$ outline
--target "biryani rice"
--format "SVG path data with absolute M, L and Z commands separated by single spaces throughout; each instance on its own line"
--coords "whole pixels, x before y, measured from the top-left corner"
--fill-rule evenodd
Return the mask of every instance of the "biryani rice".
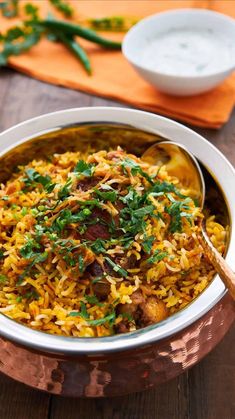
M 0 286 L 0 312 L 21 323 L 35 329 L 53 334 L 80 337 L 96 337 L 132 331 L 164 319 L 186 306 L 208 286 L 215 273 L 205 256 L 198 240 L 199 229 L 198 222 L 203 214 L 190 197 L 193 191 L 183 189 L 178 179 L 168 175 L 165 167 L 152 166 L 133 155 L 126 154 L 121 148 L 108 151 L 70 152 L 52 155 L 48 160 L 34 160 L 26 166 L 21 166 L 6 183 L 1 185 L 0 196 L 0 261 L 1 265 Z M 207 232 L 213 244 L 223 255 L 228 230 L 216 221 L 215 214 L 206 219 Z

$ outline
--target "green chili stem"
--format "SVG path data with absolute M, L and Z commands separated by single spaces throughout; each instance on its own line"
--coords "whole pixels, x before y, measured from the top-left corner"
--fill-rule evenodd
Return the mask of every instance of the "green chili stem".
M 90 61 L 86 53 L 82 47 L 70 36 L 64 34 L 63 32 L 55 31 L 55 35 L 59 38 L 68 49 L 74 53 L 74 54 L 80 61 L 88 74 L 91 75 L 92 71 Z
M 64 21 L 52 19 L 46 19 L 39 22 L 38 23 L 42 26 L 53 31 L 55 30 L 66 35 L 75 36 L 79 36 L 107 48 L 114 49 L 121 49 L 121 43 L 106 39 L 100 36 L 94 31 L 90 29 L 85 28 L 77 24 L 72 23 Z

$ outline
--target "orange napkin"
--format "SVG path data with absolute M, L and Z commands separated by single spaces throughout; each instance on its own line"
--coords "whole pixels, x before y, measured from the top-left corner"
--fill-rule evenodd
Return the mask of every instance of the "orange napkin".
M 195 125 L 214 128 L 219 128 L 227 121 L 233 108 L 235 99 L 235 73 L 222 84 L 211 92 L 193 97 L 186 97 L 182 98 L 169 96 L 161 93 L 141 79 L 135 72 L 123 56 L 121 52 L 104 50 L 96 45 L 82 40 L 82 44 L 90 56 L 93 72 L 91 77 L 87 75 L 81 65 L 71 53 L 62 45 L 43 39 L 39 44 L 23 55 L 16 57 L 11 57 L 9 62 L 10 66 L 24 73 L 43 81 L 75 89 L 127 103 L 135 107 L 147 110 L 174 118 Z M 227 1 L 198 0 L 194 1 L 186 0 L 181 1 L 175 0 L 165 1 L 106 0 L 102 1 L 72 0 L 71 4 L 76 10 L 75 21 L 86 17 L 102 17 L 116 15 L 134 16 L 140 18 L 164 10 L 191 7 L 209 8 L 235 16 L 235 1 L 231 0 Z M 42 15 L 46 16 L 50 8 L 49 2 L 45 0 L 37 0 L 33 2 L 40 6 Z M 2 31 L 15 23 L 17 19 L 7 19 L 0 17 L 0 23 Z M 104 34 L 108 38 L 120 39 L 121 34 L 108 33 Z M 25 2 L 21 1 L 21 6 Z

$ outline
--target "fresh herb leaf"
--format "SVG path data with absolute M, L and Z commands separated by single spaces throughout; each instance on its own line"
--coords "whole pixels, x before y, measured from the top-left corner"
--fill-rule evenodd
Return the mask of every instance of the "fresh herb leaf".
M 67 315 L 71 317 L 76 317 L 80 315 L 80 312 L 76 311 L 72 311 Z
M 102 307 L 103 305 L 103 303 L 100 303 L 100 302 L 96 296 L 94 295 L 85 295 L 84 297 L 89 304 L 93 305 L 97 305 L 98 307 Z
M 153 263 L 158 262 L 165 258 L 165 257 L 169 255 L 168 254 L 167 252 L 161 252 L 160 250 L 156 250 L 153 255 L 149 258 L 147 260 L 148 263 Z
M 2 14 L 4 17 L 11 18 L 18 16 L 19 10 L 19 0 L 8 0 L 0 3 L 0 9 L 2 9 Z
M 92 284 L 96 284 L 98 282 L 103 279 L 103 276 L 99 276 L 97 277 L 92 280 Z
M 155 237 L 153 236 L 145 236 L 143 243 L 142 241 L 142 246 L 145 253 L 150 254 L 152 247 Z
M 27 176 L 28 177 L 23 179 L 24 182 L 27 187 L 31 187 L 32 186 L 36 183 L 37 184 L 38 183 L 42 185 L 49 193 L 54 189 L 55 185 L 55 183 L 52 183 L 51 180 L 50 176 L 46 175 L 47 176 L 40 175 L 35 169 L 29 168 L 28 170 L 27 168 L 25 172 Z
M 32 259 L 32 261 L 29 266 L 30 268 L 34 265 L 38 263 L 44 262 L 47 258 L 48 256 L 48 252 L 44 251 L 45 252 L 41 252 L 41 248 L 40 244 L 36 242 L 33 238 L 28 238 L 26 244 L 20 248 L 20 255 L 24 258 L 30 260 L 28 259 Z M 28 272 L 25 273 L 28 274 Z
M 148 215 L 152 215 L 153 212 L 155 208 L 153 205 L 150 205 L 146 206 L 142 208 L 140 208 L 132 212 L 132 216 L 140 218 L 146 217 L 144 216 Z
M 101 191 L 97 189 L 94 189 L 96 195 L 102 199 L 102 200 L 106 201 L 115 202 L 117 198 L 117 192 L 115 190 L 105 191 Z
M 95 165 L 93 164 L 86 163 L 85 161 L 81 160 L 76 164 L 76 165 L 74 169 L 74 173 L 85 176 L 90 177 L 93 175 L 95 169 Z
M 5 195 L 7 196 L 3 196 L 2 195 L 1 200 L 6 201 L 10 200 L 9 199 L 9 196 Z
M 48 256 L 48 252 L 47 251 L 43 251 L 45 252 L 39 253 L 34 255 L 33 264 L 41 263 L 45 261 L 46 260 Z
M 106 241 L 98 238 L 98 239 L 95 240 L 95 241 L 91 243 L 90 247 L 93 252 L 97 254 L 103 253 L 107 252 L 106 251 L 105 245 Z
M 30 3 L 27 3 L 24 8 L 26 15 L 30 17 L 30 18 L 33 22 L 37 22 L 39 19 L 38 13 L 39 11 L 38 7 Z
M 119 265 L 112 261 L 109 257 L 105 257 L 105 259 L 116 273 L 120 274 L 122 277 L 126 277 L 128 276 L 128 272 Z
M 80 315 L 82 318 L 87 319 L 89 318 L 89 314 L 87 313 L 86 304 L 82 301 L 80 301 L 81 310 Z
M 63 258 L 68 266 L 74 267 L 76 265 L 76 261 L 75 260 L 72 256 L 71 254 L 66 254 Z
M 128 174 L 126 168 L 130 168 L 131 170 L 131 174 L 134 176 L 139 173 L 139 174 L 147 180 L 150 184 L 154 184 L 154 182 L 152 178 L 145 172 L 142 169 L 135 161 L 130 159 L 131 158 L 127 158 L 122 161 L 121 166 L 123 169 L 124 173 Z
M 44 229 L 40 224 L 36 224 L 34 228 L 35 228 L 35 238 L 37 242 L 40 242 L 43 234 L 44 233 Z
M 39 298 L 39 297 L 38 293 L 34 290 L 33 290 L 29 292 L 28 292 L 24 295 L 24 299 L 25 297 L 28 301 L 30 299 L 34 300 L 38 300 Z
M 19 55 L 23 52 L 29 50 L 30 48 L 38 43 L 40 39 L 40 32 L 38 31 L 33 31 L 29 33 L 25 33 L 22 41 L 21 42 L 13 43 L 8 41 L 4 41 L 4 45 L 2 50 L 0 54 L 0 66 L 3 66 L 7 65 L 8 59 L 11 55 Z
M 182 201 L 174 201 L 170 206 L 166 207 L 165 206 L 165 211 L 171 216 L 171 220 L 169 228 L 170 232 L 174 233 L 178 231 L 179 232 L 183 231 L 182 230 L 182 217 L 186 217 L 189 221 L 192 216 L 191 214 L 185 212 L 185 210 L 189 210 L 190 208 L 189 203 L 192 202 L 191 198 L 187 198 Z
M 72 183 L 72 178 L 70 177 L 69 176 L 66 182 L 63 186 L 58 192 L 58 198 L 61 200 L 63 200 L 69 196 L 71 191 Z
M 0 259 L 3 259 L 4 257 L 4 251 L 2 250 L 0 250 Z
M 80 212 L 76 214 L 72 214 L 72 213 L 69 209 L 65 209 L 60 212 L 59 215 L 54 221 L 52 225 L 52 229 L 58 231 L 58 232 L 62 232 L 65 227 L 70 224 L 75 223 L 79 223 L 85 220 L 91 214 L 91 210 L 89 208 L 85 208 L 80 211 Z
M 30 238 L 28 238 L 26 244 L 20 248 L 20 254 L 23 258 L 27 259 L 31 259 L 35 254 L 35 250 L 36 252 L 39 248 L 40 250 L 40 244 L 37 243 L 34 239 Z
M 90 320 L 89 323 L 92 326 L 98 326 L 107 323 L 109 323 L 111 327 L 114 323 L 116 318 L 116 315 L 114 311 L 113 312 L 106 316 L 102 318 L 94 320 Z

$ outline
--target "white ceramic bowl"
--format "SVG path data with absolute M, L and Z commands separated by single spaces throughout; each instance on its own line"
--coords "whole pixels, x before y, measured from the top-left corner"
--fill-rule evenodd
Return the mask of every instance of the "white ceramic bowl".
M 170 94 L 182 96 L 193 95 L 205 92 L 213 88 L 222 82 L 235 68 L 235 20 L 225 15 L 212 11 L 201 9 L 183 9 L 164 12 L 143 19 L 129 30 L 124 39 L 122 49 L 124 55 L 139 74 L 143 78 L 161 91 Z M 157 69 L 158 65 L 151 62 L 151 56 L 145 61 L 147 49 L 152 42 L 166 34 L 171 32 L 176 33 L 183 30 L 192 31 L 202 37 L 201 47 L 200 45 L 196 51 L 196 46 L 189 42 L 188 48 L 195 48 L 195 54 L 201 54 L 204 58 L 210 51 L 209 45 L 206 53 L 205 47 L 206 35 L 204 41 L 202 35 L 208 33 L 208 39 L 215 50 L 214 58 L 216 59 L 218 53 L 218 60 L 216 65 L 203 72 L 198 70 L 198 73 L 190 72 L 190 67 L 186 72 L 187 62 L 185 60 L 186 66 L 183 74 L 181 69 L 181 74 L 177 71 L 177 67 L 184 57 L 185 51 L 182 50 L 171 59 L 176 61 L 170 69 Z M 225 57 L 225 48 L 228 55 Z M 215 43 L 218 42 L 218 49 Z M 171 53 L 173 47 L 171 43 Z

